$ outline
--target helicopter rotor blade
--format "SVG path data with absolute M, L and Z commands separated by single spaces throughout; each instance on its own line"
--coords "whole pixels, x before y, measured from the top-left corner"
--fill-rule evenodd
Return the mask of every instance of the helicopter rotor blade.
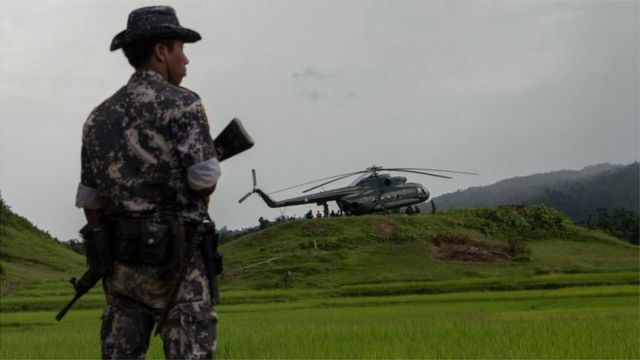
M 449 179 L 453 178 L 448 176 L 436 174 L 418 171 L 409 170 L 403 169 L 394 169 L 390 171 L 405 172 L 414 173 L 419 174 L 437 177 Z M 391 169 L 383 169 L 388 171 Z
M 335 181 L 341 180 L 350 176 L 371 172 L 371 170 L 367 169 L 368 170 L 363 170 L 350 173 L 352 174 L 347 174 L 336 179 L 331 180 L 326 182 L 303 191 L 303 193 L 306 193 L 312 190 L 314 190 L 320 187 L 330 184 Z
M 362 172 L 364 171 L 357 171 L 359 172 L 354 172 L 343 174 L 336 175 L 320 179 L 315 180 L 289 187 L 269 193 L 269 195 L 275 194 L 281 192 L 303 186 L 308 185 L 319 182 L 319 181 L 323 181 L 336 178 L 346 177 L 357 174 Z
M 479 175 L 478 173 L 470 172 L 466 172 L 450 170 L 439 169 L 421 168 L 386 168 L 382 170 L 395 171 L 407 170 L 424 171 L 430 171 L 443 172 L 460 174 L 475 175 Z
M 305 190 L 301 192 L 306 193 L 310 191 L 326 185 L 331 183 L 357 174 L 369 172 L 371 170 L 363 170 L 365 171 L 360 171 L 347 174 L 346 174 L 342 176 L 326 182 Z
M 374 165 L 364 170 L 330 176 L 296 185 L 268 193 L 270 195 L 275 194 L 303 186 L 313 184 L 322 181 L 326 181 L 301 192 L 306 193 L 308 192 L 340 180 L 350 176 L 366 173 L 372 173 L 374 174 L 379 171 L 394 171 L 414 173 L 419 174 L 443 178 L 451 179 L 451 177 L 432 173 L 426 171 L 444 172 L 471 175 L 479 175 L 476 173 L 441 169 L 419 168 L 385 168 L 382 166 L 378 166 Z M 254 186 L 254 191 L 244 196 L 241 200 L 242 201 L 252 193 L 255 192 L 256 186 L 256 181 L 255 170 L 252 171 Z

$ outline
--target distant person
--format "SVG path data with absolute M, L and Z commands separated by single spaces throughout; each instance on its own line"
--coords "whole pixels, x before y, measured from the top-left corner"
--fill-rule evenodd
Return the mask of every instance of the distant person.
M 268 221 L 261 216 L 259 219 L 259 225 L 260 229 L 265 229 L 267 227 Z
M 318 209 L 316 213 L 316 218 L 322 218 L 322 215 L 320 211 Z
M 412 206 L 407 206 L 405 210 L 405 214 L 410 216 L 411 215 L 415 214 L 414 213 Z
M 178 261 L 186 260 L 186 273 L 180 290 L 171 302 L 177 301 L 169 310 L 165 325 L 159 333 L 166 359 L 212 359 L 215 347 L 217 318 L 211 308 L 217 300 L 213 286 L 216 272 L 204 264 L 209 261 L 198 247 L 190 259 L 179 258 L 179 252 L 203 233 L 195 229 L 210 228 L 211 222 L 207 210 L 209 198 L 214 191 L 221 172 L 204 108 L 198 95 L 180 86 L 189 62 L 183 51 L 183 44 L 197 42 L 201 37 L 197 32 L 181 26 L 174 9 L 168 6 L 150 6 L 134 10 L 129 15 L 126 29 L 115 36 L 110 47 L 111 51 L 122 49 L 126 58 L 135 70 L 128 82 L 93 110 L 84 124 L 81 153 L 81 178 L 76 197 L 76 207 L 83 208 L 90 228 L 89 236 L 94 239 L 111 238 L 95 259 L 105 271 L 103 279 L 106 306 L 102 316 L 101 339 L 101 358 L 106 359 L 143 359 L 146 355 L 152 330 L 163 311 L 178 274 Z M 207 241 L 213 241 L 214 236 L 206 236 Z
M 337 215 L 335 211 L 333 210 L 331 210 L 330 215 L 330 217 L 336 217 Z
M 435 200 L 431 200 L 431 214 L 434 215 L 436 214 L 437 210 L 436 205 L 434 201 Z
M 305 214 L 305 218 L 308 219 L 313 219 L 313 214 L 312 210 L 310 210 Z
M 419 207 L 417 206 L 415 206 L 413 211 L 415 215 L 420 214 L 420 212 L 421 212 Z

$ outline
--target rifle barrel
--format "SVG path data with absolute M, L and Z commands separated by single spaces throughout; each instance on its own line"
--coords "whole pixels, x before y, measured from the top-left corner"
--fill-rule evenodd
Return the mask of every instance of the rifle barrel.
M 74 304 L 83 294 L 76 293 L 72 299 L 66 306 L 62 308 L 56 316 L 55 318 L 57 321 L 61 321 L 68 311 Z

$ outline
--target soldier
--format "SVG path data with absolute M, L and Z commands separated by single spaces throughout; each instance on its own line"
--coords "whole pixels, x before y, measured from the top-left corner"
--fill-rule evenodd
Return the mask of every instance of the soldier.
M 174 10 L 166 5 L 136 9 L 130 13 L 126 29 L 115 36 L 110 47 L 111 51 L 122 48 L 126 57 L 135 70 L 128 83 L 94 109 L 84 124 L 81 157 L 81 178 L 75 204 L 82 209 L 95 232 L 107 229 L 111 235 L 113 257 L 103 281 L 107 302 L 102 318 L 101 341 L 103 358 L 141 359 L 145 357 L 153 327 L 164 307 L 177 275 L 178 264 L 185 249 L 194 237 L 196 227 L 209 219 L 207 211 L 208 199 L 215 189 L 220 171 L 203 106 L 197 94 L 179 86 L 186 73 L 187 58 L 183 52 L 183 44 L 199 41 L 202 37 L 196 32 L 181 26 Z M 169 311 L 166 324 L 160 332 L 166 358 L 212 359 L 215 347 L 217 317 L 212 310 L 215 300 L 201 250 L 186 262 L 187 274 L 178 291 L 176 305 Z

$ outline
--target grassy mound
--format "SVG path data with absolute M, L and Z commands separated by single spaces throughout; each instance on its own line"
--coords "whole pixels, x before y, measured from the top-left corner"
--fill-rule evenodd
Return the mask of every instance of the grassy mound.
M 544 206 L 528 207 L 503 207 L 492 209 L 461 209 L 435 215 L 409 216 L 402 215 L 349 217 L 293 220 L 240 238 L 221 247 L 225 255 L 226 269 L 222 280 L 223 288 L 237 289 L 335 288 L 363 284 L 379 284 L 452 280 L 468 278 L 487 279 L 516 279 L 537 275 L 571 273 L 638 272 L 638 249 L 603 233 L 578 227 L 562 214 Z M 496 249 L 509 255 L 509 246 L 516 246 L 517 254 L 495 258 L 490 261 L 456 261 L 444 260 L 435 256 L 441 243 L 435 244 L 433 240 L 444 237 L 467 238 L 471 244 L 486 244 L 485 249 Z

